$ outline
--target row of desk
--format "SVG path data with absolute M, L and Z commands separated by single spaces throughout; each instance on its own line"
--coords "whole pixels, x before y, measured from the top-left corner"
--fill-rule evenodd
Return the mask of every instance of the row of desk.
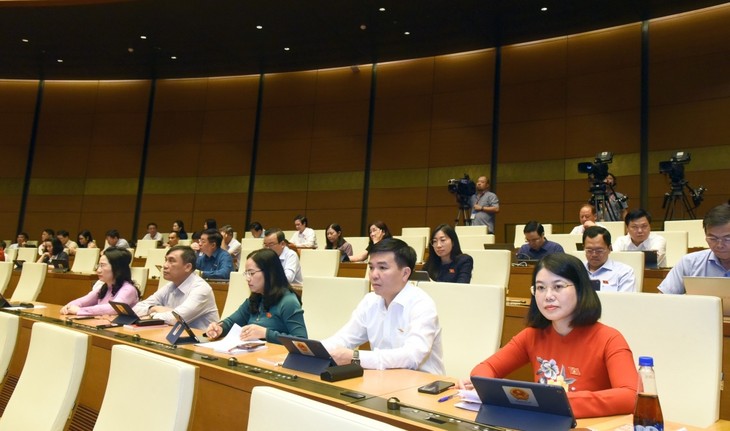
M 317 376 L 285 369 L 275 364 L 281 362 L 286 355 L 282 346 L 269 344 L 268 348 L 261 351 L 236 355 L 239 364 L 229 364 L 229 355 L 216 355 L 208 348 L 193 346 L 179 346 L 174 348 L 165 342 L 166 328 L 149 329 L 137 332 L 139 339 L 134 338 L 135 333 L 122 328 L 98 330 L 93 326 L 104 321 L 81 321 L 73 323 L 59 316 L 59 306 L 47 304 L 47 308 L 20 311 L 21 323 L 17 346 L 9 368 L 7 386 L 12 386 L 19 376 L 25 359 L 34 321 L 52 322 L 90 334 L 90 344 L 86 368 L 79 393 L 76 411 L 71 418 L 71 430 L 91 430 L 103 398 L 109 367 L 112 345 L 127 344 L 193 364 L 200 368 L 197 390 L 197 398 L 191 423 L 192 430 L 223 429 L 246 429 L 251 392 L 254 387 L 260 385 L 272 386 L 409 430 L 424 431 L 447 430 L 460 431 L 489 429 L 474 423 L 475 412 L 455 408 L 456 398 L 439 404 L 437 396 L 418 393 L 416 388 L 437 379 L 434 375 L 410 370 L 366 370 L 363 377 L 332 383 L 323 382 Z M 583 419 L 578 421 L 580 427 L 601 431 L 614 430 L 631 422 L 631 415 L 614 417 Z M 406 405 L 399 410 L 387 410 L 387 399 L 394 396 Z M 362 400 L 355 400 L 340 394 L 346 390 L 359 392 L 367 396 Z M 730 422 L 719 421 L 708 430 L 730 430 Z M 678 430 L 679 426 L 668 424 L 666 430 Z M 3 387 L 3 396 L 8 391 Z

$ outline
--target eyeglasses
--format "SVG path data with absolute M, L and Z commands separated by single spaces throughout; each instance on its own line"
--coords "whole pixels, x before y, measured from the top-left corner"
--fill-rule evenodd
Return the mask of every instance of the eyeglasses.
M 253 275 L 259 272 L 262 272 L 262 270 L 245 270 L 244 273 L 245 277 L 250 279 L 251 277 L 252 279 Z
M 730 246 L 730 236 L 727 236 L 720 238 L 712 236 L 706 236 L 706 240 L 709 246 L 715 246 L 721 243 L 725 246 Z
M 594 254 L 599 256 L 604 254 L 609 250 L 605 249 L 601 249 L 584 249 L 586 255 L 590 255 Z
M 650 227 L 650 225 L 646 224 L 638 225 L 634 225 L 630 224 L 628 227 L 629 229 L 633 231 L 644 230 L 648 230 Z
M 544 285 L 531 286 L 530 289 L 532 295 L 535 296 L 539 294 L 542 295 L 546 294 L 550 288 L 555 294 L 559 294 L 565 291 L 566 288 L 570 286 L 575 286 L 572 284 L 556 284 L 552 286 L 542 286 Z

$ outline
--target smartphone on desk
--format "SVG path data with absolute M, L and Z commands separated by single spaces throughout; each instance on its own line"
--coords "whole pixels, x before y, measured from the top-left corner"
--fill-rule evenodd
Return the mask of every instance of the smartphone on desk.
M 455 386 L 455 383 L 441 380 L 438 380 L 425 385 L 418 388 L 418 392 L 430 394 L 438 394 L 443 392 Z

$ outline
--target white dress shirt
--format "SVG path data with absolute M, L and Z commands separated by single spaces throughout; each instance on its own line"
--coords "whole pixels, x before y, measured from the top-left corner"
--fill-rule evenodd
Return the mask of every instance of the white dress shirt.
M 383 297 L 373 292 L 367 294 L 359 303 L 348 322 L 334 336 L 322 341 L 327 350 L 340 346 L 352 349 L 366 342 L 370 343 L 371 351 L 360 351 L 360 359 L 362 367 L 370 369 L 388 369 L 401 368 L 418 370 L 435 374 L 444 374 L 441 332 L 435 302 L 422 290 L 408 282 L 386 309 Z
M 630 251 L 653 250 L 657 250 L 657 265 L 660 267 L 666 267 L 666 239 L 662 236 L 654 233 L 650 233 L 648 238 L 637 246 L 632 241 L 629 234 L 620 237 L 613 242 L 612 247 L 614 251 Z
M 297 253 L 285 246 L 282 253 L 279 257 L 287 278 L 290 283 L 297 284 L 302 284 L 303 279 L 300 262 Z
M 301 232 L 295 232 L 290 239 L 290 243 L 292 243 L 298 247 L 305 247 L 317 249 L 317 244 L 316 235 L 313 229 L 307 227 Z
M 240 265 L 241 255 L 241 250 L 242 244 L 236 239 L 234 238 L 226 245 L 224 241 L 221 248 L 227 251 L 231 256 L 233 260 L 234 268 L 238 269 Z
M 635 275 L 632 267 L 621 262 L 614 261 L 609 258 L 600 268 L 592 272 L 588 267 L 588 263 L 586 263 L 586 269 L 588 270 L 589 276 L 592 280 L 598 280 L 601 282 L 600 291 L 629 292 L 636 292 L 635 279 Z

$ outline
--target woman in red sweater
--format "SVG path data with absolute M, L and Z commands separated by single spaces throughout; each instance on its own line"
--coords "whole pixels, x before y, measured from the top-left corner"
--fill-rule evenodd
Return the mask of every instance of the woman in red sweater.
M 527 363 L 531 363 L 537 382 L 562 386 L 566 390 L 574 415 L 578 418 L 604 416 L 631 413 L 634 408 L 638 380 L 631 350 L 622 335 L 616 330 L 598 322 L 601 315 L 600 300 L 591 285 L 585 266 L 576 257 L 562 253 L 555 253 L 544 257 L 537 265 L 533 274 L 532 299 L 527 316 L 527 328 L 518 333 L 511 341 L 496 353 L 475 367 L 471 374 L 477 376 L 502 378 Z

